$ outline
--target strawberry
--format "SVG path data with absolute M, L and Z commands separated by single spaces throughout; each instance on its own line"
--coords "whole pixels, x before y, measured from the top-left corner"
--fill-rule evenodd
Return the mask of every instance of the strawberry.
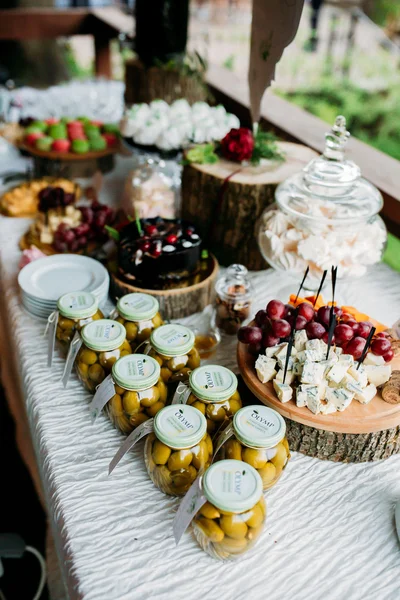
M 44 136 L 43 132 L 33 132 L 29 134 L 24 137 L 26 143 L 31 146 L 35 146 L 36 140 L 40 138 L 44 137 Z
M 62 139 L 54 140 L 54 141 L 52 145 L 52 150 L 55 151 L 64 153 L 69 152 L 71 144 L 72 143 L 68 140 Z
M 105 133 L 101 136 L 106 140 L 107 143 L 107 147 L 114 147 L 117 143 L 117 137 L 115 134 L 109 133 Z

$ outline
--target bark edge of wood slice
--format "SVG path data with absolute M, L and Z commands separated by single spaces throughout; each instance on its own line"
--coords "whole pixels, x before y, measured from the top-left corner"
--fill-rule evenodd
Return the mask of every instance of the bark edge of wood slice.
M 213 302 L 215 294 L 214 290 L 219 268 L 218 262 L 214 256 L 210 254 L 211 265 L 209 274 L 204 280 L 187 287 L 165 290 L 155 290 L 140 288 L 125 282 L 113 273 L 110 273 L 110 294 L 115 299 L 127 294 L 136 292 L 145 293 L 153 296 L 159 301 L 161 313 L 165 319 L 180 319 L 201 311 L 207 306 Z
M 297 407 L 293 400 L 287 403 L 281 403 L 276 396 L 271 382 L 263 384 L 258 380 L 254 367 L 254 357 L 247 350 L 246 344 L 238 343 L 237 360 L 240 372 L 246 385 L 258 400 L 277 411 L 287 420 L 287 435 L 291 449 L 307 455 L 325 460 L 348 462 L 363 462 L 381 460 L 400 452 L 400 405 L 387 403 L 378 394 L 367 406 L 354 402 L 343 412 L 332 415 L 315 415 L 305 407 Z M 400 358 L 392 360 L 392 368 L 399 368 Z

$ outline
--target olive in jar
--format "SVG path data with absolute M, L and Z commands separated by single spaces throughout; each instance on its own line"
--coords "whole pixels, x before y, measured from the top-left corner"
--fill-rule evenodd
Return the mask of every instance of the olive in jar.
M 118 359 L 132 353 L 130 345 L 126 338 L 125 328 L 121 324 L 109 319 L 102 319 L 88 324 L 81 330 L 82 346 L 77 355 L 75 363 L 78 376 L 84 385 L 90 392 L 94 393 L 97 386 L 102 383 L 106 376 L 110 374 L 113 366 Z
M 211 556 L 223 560 L 234 559 L 248 551 L 255 544 L 263 529 L 266 516 L 266 507 L 262 492 L 262 481 L 257 471 L 246 463 L 233 460 L 223 460 L 212 465 L 205 472 L 201 483 L 206 501 L 193 518 L 192 524 L 195 537 L 202 549 Z
M 237 389 L 238 382 L 237 378 L 233 372 L 226 368 L 218 365 L 207 365 L 196 369 L 189 375 L 189 384 L 191 392 L 186 404 L 191 405 L 201 411 L 206 418 L 207 422 L 207 431 L 213 437 L 222 431 L 236 413 L 242 406 L 241 398 Z
M 206 422 L 204 416 L 195 409 L 186 405 L 173 405 L 168 406 L 157 413 L 154 420 L 154 432 L 147 437 L 144 451 L 146 467 L 150 477 L 155 485 L 166 494 L 177 496 L 181 496 L 186 493 L 196 478 L 210 465 L 213 452 L 213 447 L 211 439 L 206 430 Z
M 124 326 L 126 330 L 126 337 L 131 346 L 133 351 L 137 349 L 139 345 L 148 340 L 153 330 L 163 325 L 163 320 L 159 310 L 159 304 L 157 300 L 149 294 L 139 293 L 132 293 L 121 297 L 118 301 L 116 311 L 113 318 Z
M 161 377 L 166 384 L 187 380 L 191 371 L 200 366 L 200 357 L 195 345 L 195 336 L 191 330 L 181 325 L 170 324 L 164 325 L 153 331 L 150 337 L 150 342 L 151 348 L 149 353 L 159 364 L 161 368 Z
M 94 295 L 88 292 L 73 292 L 62 295 L 57 302 L 58 316 L 56 327 L 56 338 L 62 351 L 66 354 L 73 337 L 76 331 L 80 331 L 87 324 L 93 321 L 103 319 L 104 317 L 101 311 L 98 307 L 98 300 Z

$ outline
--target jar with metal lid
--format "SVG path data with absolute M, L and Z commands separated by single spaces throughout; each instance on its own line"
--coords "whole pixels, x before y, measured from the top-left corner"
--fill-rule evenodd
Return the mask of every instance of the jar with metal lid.
M 153 482 L 160 490 L 169 495 L 180 496 L 184 495 L 198 475 L 202 473 L 211 463 L 213 452 L 213 447 L 211 439 L 207 432 L 206 419 L 199 411 L 188 405 L 172 405 L 164 408 L 155 414 L 154 423 L 154 432 L 147 437 L 144 452 L 146 467 Z
M 229 429 L 224 432 L 216 443 L 217 455 L 217 460 L 231 459 L 244 461 L 256 469 L 261 477 L 264 491 L 273 486 L 278 480 L 286 466 L 290 457 L 289 446 L 286 437 L 286 424 L 281 415 L 272 409 L 261 405 L 242 407 L 235 415 Z
M 56 328 L 56 338 L 62 350 L 66 354 L 73 337 L 76 331 L 80 331 L 87 323 L 105 318 L 98 306 L 98 300 L 92 293 L 84 292 L 74 292 L 65 294 L 59 298 L 57 303 L 58 317 Z
M 110 373 L 115 362 L 120 358 L 131 353 L 131 348 L 129 343 L 126 338 L 126 331 L 122 324 L 109 319 L 102 319 L 88 324 L 81 330 L 82 345 L 77 355 L 75 362 L 78 375 L 81 381 L 90 392 L 94 393 L 96 388 L 105 378 Z
M 161 377 L 165 384 L 187 380 L 190 372 L 194 369 L 200 366 L 200 357 L 195 345 L 195 335 L 191 330 L 184 326 L 176 324 L 168 324 L 157 328 L 152 333 L 149 340 L 151 348 L 149 353 L 159 364 L 161 368 Z
M 290 177 L 279 185 L 276 191 L 276 203 L 267 208 L 261 217 L 258 232 L 258 241 L 261 253 L 269 264 L 277 270 L 287 271 L 298 277 L 309 266 L 309 273 L 305 283 L 306 289 L 317 290 L 324 270 L 330 270 L 332 265 L 338 266 L 337 274 L 338 278 L 359 277 L 365 274 L 368 266 L 380 262 L 386 245 L 387 235 L 385 226 L 378 214 L 384 204 L 379 190 L 362 177 L 358 166 L 352 161 L 345 159 L 345 148 L 350 135 L 346 128 L 346 119 L 342 116 L 338 116 L 330 132 L 326 134 L 326 145 L 323 155 L 311 161 L 302 171 Z
M 189 376 L 189 384 L 191 392 L 186 403 L 196 408 L 206 417 L 207 423 L 207 431 L 213 437 L 220 432 L 233 416 L 242 406 L 240 395 L 237 389 L 238 382 L 235 374 L 225 367 L 218 365 L 209 365 L 196 368 Z
M 113 424 L 125 434 L 128 434 L 141 424 L 156 415 L 158 411 L 165 407 L 167 399 L 167 389 L 160 377 L 160 366 L 155 360 L 147 355 L 139 354 L 130 354 L 117 360 L 112 367 L 110 381 L 105 380 L 97 389 L 91 407 L 96 409 L 95 417 L 103 408 Z
M 242 324 L 250 315 L 250 310 L 253 290 L 248 275 L 248 271 L 245 266 L 238 264 L 233 264 L 227 268 L 226 273 L 218 279 L 215 287 L 216 295 L 216 316 L 215 321 L 218 328 L 227 334 L 232 335 L 236 334 Z
M 123 296 L 118 300 L 116 310 L 111 316 L 125 327 L 127 339 L 131 346 L 133 351 L 142 343 L 150 337 L 152 331 L 164 323 L 159 311 L 159 304 L 156 298 L 148 294 L 140 293 L 134 293 Z
M 206 500 L 193 519 L 192 524 L 194 535 L 201 548 L 214 558 L 225 560 L 233 559 L 245 553 L 255 544 L 263 530 L 266 517 L 266 507 L 263 494 L 261 477 L 257 471 L 247 463 L 234 460 L 224 460 L 213 464 L 207 469 L 202 478 L 201 487 Z

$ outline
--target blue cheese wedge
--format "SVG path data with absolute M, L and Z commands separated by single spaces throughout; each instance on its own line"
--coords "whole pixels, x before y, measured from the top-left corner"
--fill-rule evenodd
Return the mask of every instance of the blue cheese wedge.
M 305 330 L 299 330 L 295 332 L 294 345 L 294 346 L 297 351 L 297 352 L 304 351 L 306 346 L 306 343 L 308 340 L 307 334 Z
M 354 364 L 353 366 L 349 368 L 348 373 L 348 374 L 356 380 L 363 388 L 367 386 L 368 385 L 368 381 L 367 374 L 365 369 L 361 364 L 358 369 Z
M 346 363 L 342 362 L 340 360 L 330 368 L 327 374 L 327 379 L 337 384 L 339 384 L 346 374 L 349 367 Z
M 295 362 L 294 362 L 292 371 L 294 374 L 296 376 L 300 377 L 303 369 L 303 364 L 297 361 Z
M 285 346 L 278 351 L 275 355 L 276 358 L 280 367 L 283 368 L 285 367 L 286 358 L 287 354 L 288 346 L 286 343 Z M 288 369 L 292 370 L 292 369 L 294 362 L 294 358 L 297 354 L 296 348 L 292 347 L 291 352 L 288 363 Z
M 293 371 L 287 370 L 286 374 L 285 383 L 291 385 L 295 379 L 295 375 Z M 276 381 L 283 383 L 284 369 L 280 369 L 275 377 Z
M 337 346 L 335 348 L 335 353 L 339 356 L 343 353 L 343 349 L 341 347 Z
M 273 379 L 276 376 L 277 372 L 275 368 L 276 364 L 276 360 L 273 358 L 269 358 L 263 355 L 259 355 L 256 361 L 255 366 L 256 372 L 259 379 L 262 383 L 266 383 Z
M 293 392 L 292 388 L 286 383 L 284 384 L 279 382 L 275 380 L 273 381 L 273 385 L 278 398 L 282 403 L 285 403 L 291 400 Z
M 301 376 L 301 383 L 306 383 L 316 385 L 320 384 L 322 382 L 324 375 L 324 366 L 316 362 L 307 361 L 304 363 L 303 370 Z
M 296 402 L 297 406 L 307 406 L 309 410 L 315 414 L 320 414 L 322 404 L 320 400 L 320 391 L 317 385 L 313 385 L 303 384 L 299 386 L 297 391 Z
M 355 399 L 362 404 L 367 404 L 375 397 L 377 393 L 377 389 L 375 385 L 371 384 L 369 385 L 363 389 L 361 393 L 356 393 L 355 395 Z
M 385 364 L 385 362 L 383 356 L 379 356 L 372 353 L 373 352 L 368 352 L 363 362 L 363 365 L 368 366 L 368 365 L 381 366 Z
M 304 350 L 299 352 L 298 352 L 296 356 L 297 361 L 301 363 L 302 365 L 306 360 L 306 351 Z
M 282 348 L 287 347 L 288 344 L 285 342 L 268 348 L 266 348 L 265 353 L 266 356 L 270 358 L 274 357 Z
M 330 388 L 328 387 L 326 391 L 326 399 L 328 403 L 333 403 L 338 411 L 342 412 L 349 406 L 352 401 L 355 394 L 342 387 L 338 388 Z
M 339 363 L 342 364 L 347 365 L 347 369 L 354 365 L 354 359 L 352 355 L 348 354 L 343 354 L 339 356 Z
M 391 365 L 376 366 L 372 365 L 366 365 L 365 368 L 367 376 L 369 383 L 373 384 L 377 387 L 381 386 L 388 381 L 391 375 Z
M 296 390 L 296 405 L 299 407 L 303 407 L 307 406 L 307 395 L 305 390 L 303 390 L 303 386 L 301 384 Z
M 342 386 L 352 393 L 356 394 L 358 393 L 362 393 L 364 387 L 358 382 L 348 373 L 347 373 L 341 382 Z
M 324 359 L 326 354 L 326 350 L 324 356 L 324 351 L 322 346 L 323 342 L 318 339 L 314 339 L 306 342 L 305 356 L 307 361 L 319 361 Z

